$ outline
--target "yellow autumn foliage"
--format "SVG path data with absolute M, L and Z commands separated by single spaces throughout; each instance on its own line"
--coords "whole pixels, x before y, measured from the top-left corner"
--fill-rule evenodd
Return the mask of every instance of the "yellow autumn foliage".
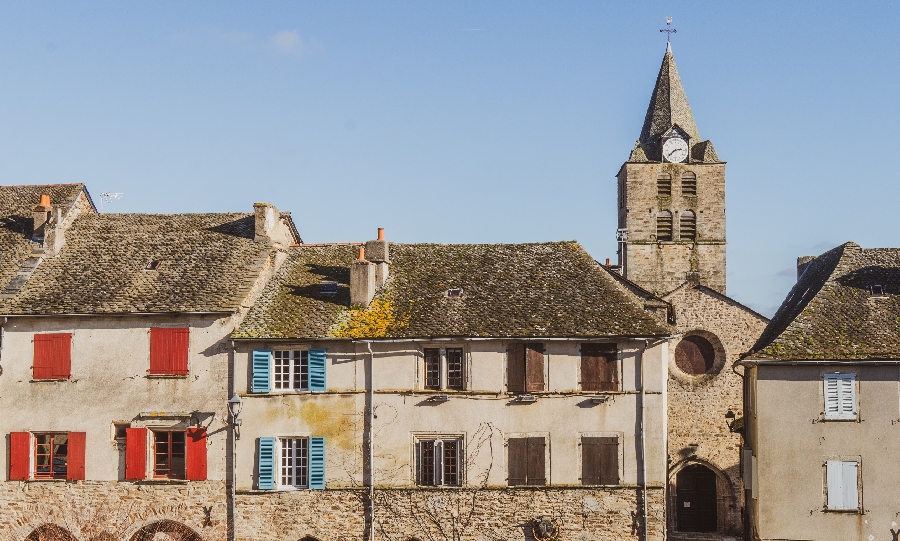
M 409 317 L 397 319 L 394 310 L 394 303 L 389 300 L 381 300 L 377 299 L 372 301 L 367 308 L 351 308 L 347 316 L 331 333 L 336 338 L 380 338 L 387 337 L 389 328 L 395 332 L 405 328 L 408 324 Z

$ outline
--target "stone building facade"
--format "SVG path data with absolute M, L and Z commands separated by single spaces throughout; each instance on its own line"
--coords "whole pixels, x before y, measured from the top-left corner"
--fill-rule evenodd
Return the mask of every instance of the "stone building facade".
M 668 387 L 668 486 L 667 519 L 669 532 L 698 532 L 736 534 L 742 530 L 743 491 L 740 470 L 741 436 L 728 426 L 742 409 L 742 378 L 732 370 L 733 363 L 755 342 L 769 320 L 726 295 L 725 164 L 717 155 L 710 140 L 701 141 L 670 47 L 666 50 L 638 142 L 618 173 L 619 271 L 628 280 L 648 290 L 670 306 L 680 336 L 670 353 Z

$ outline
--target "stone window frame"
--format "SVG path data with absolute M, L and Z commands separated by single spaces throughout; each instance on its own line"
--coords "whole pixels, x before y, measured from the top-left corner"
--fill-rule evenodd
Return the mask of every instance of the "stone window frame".
M 578 475 L 578 480 L 582 481 L 583 470 L 582 439 L 586 437 L 615 437 L 618 441 L 617 454 L 618 452 L 618 465 L 619 485 L 583 485 L 586 486 L 623 486 L 625 482 L 625 433 L 622 431 L 584 431 L 577 434 L 578 435 L 575 448 L 576 464 Z
M 503 470 L 507 484 L 506 488 L 526 488 L 543 486 L 548 487 L 552 486 L 552 481 L 551 476 L 552 470 L 551 466 L 552 450 L 551 434 L 550 431 L 540 431 L 538 432 L 511 432 L 503 434 Z M 544 471 L 546 485 L 524 485 L 512 487 L 508 487 L 509 469 L 509 455 L 508 450 L 509 446 L 508 441 L 514 438 L 531 438 L 538 437 L 544 438 L 545 442 Z
M 421 344 L 416 353 L 416 380 L 415 384 L 417 389 L 426 392 L 462 392 L 471 390 L 471 369 L 472 359 L 471 352 L 466 343 L 453 341 L 454 342 L 429 342 Z M 448 384 L 449 375 L 447 353 L 447 349 L 459 349 L 461 353 L 462 384 L 460 388 L 451 388 Z M 425 349 L 436 349 L 440 351 L 439 384 L 438 388 L 426 387 L 427 370 Z
M 682 371 L 675 363 L 675 352 L 677 345 L 669 348 L 669 376 L 682 383 L 689 384 L 698 384 L 707 383 L 718 376 L 724 368 L 728 360 L 728 354 L 721 339 L 714 333 L 705 329 L 699 328 L 695 328 L 682 332 L 682 338 L 692 335 L 696 335 L 705 339 L 711 343 L 715 351 L 715 359 L 712 367 L 706 372 L 702 374 L 693 375 Z
M 411 485 L 419 487 L 438 488 L 458 488 L 467 486 L 467 432 L 439 432 L 417 431 L 410 433 L 410 473 Z M 447 441 L 452 440 L 457 441 L 457 485 L 419 485 L 420 477 L 419 473 L 420 443 L 424 441 L 432 441 L 435 440 Z
M 849 514 L 865 514 L 864 500 L 862 462 L 861 455 L 824 455 L 821 462 L 822 474 L 822 489 L 823 499 L 822 512 L 830 513 Z M 828 494 L 827 465 L 829 461 L 834 461 L 852 463 L 857 463 L 857 508 L 829 508 L 828 503 Z

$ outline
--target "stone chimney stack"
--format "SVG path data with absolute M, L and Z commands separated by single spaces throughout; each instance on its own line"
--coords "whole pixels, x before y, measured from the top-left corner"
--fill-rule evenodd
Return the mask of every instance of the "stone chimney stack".
M 384 228 L 378 228 L 377 240 L 372 240 L 365 243 L 365 251 L 368 256 L 368 260 L 375 264 L 375 281 L 376 287 L 382 287 L 388 279 L 390 259 L 389 244 L 384 239 Z
M 255 223 L 255 233 L 254 242 L 272 243 L 275 230 L 278 224 L 279 218 L 277 208 L 268 203 L 254 203 Z
M 365 255 L 366 249 L 360 246 L 358 259 L 351 264 L 350 286 L 351 306 L 363 307 L 367 307 L 374 297 L 376 288 L 376 265 L 366 260 Z
M 817 256 L 801 256 L 797 258 L 797 280 L 799 280 L 803 273 L 811 262 L 816 259 Z
M 32 241 L 43 243 L 46 226 L 52 217 L 52 207 L 49 195 L 43 194 L 40 198 L 38 205 L 33 208 L 33 232 Z

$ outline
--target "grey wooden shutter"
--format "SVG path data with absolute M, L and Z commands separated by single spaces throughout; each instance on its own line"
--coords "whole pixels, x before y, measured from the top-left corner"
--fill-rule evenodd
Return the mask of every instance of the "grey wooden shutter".
M 856 419 L 855 374 L 825 374 L 824 378 L 825 418 L 841 420 L 844 419 Z
M 617 349 L 615 344 L 581 344 L 581 379 L 582 391 L 618 391 Z
M 525 367 L 526 375 L 525 392 L 539 392 L 544 390 L 544 346 L 540 343 L 529 343 L 525 345 Z
M 858 464 L 854 462 L 834 461 L 826 461 L 827 505 L 829 510 L 855 510 L 859 508 L 858 489 Z
M 525 392 L 525 344 L 521 343 L 510 343 L 507 349 L 507 391 L 513 393 L 521 393 Z
M 519 486 L 527 484 L 527 438 L 508 438 L 508 457 L 507 464 L 508 486 Z
M 542 437 L 529 437 L 527 440 L 527 485 L 546 485 L 545 468 L 545 439 Z

